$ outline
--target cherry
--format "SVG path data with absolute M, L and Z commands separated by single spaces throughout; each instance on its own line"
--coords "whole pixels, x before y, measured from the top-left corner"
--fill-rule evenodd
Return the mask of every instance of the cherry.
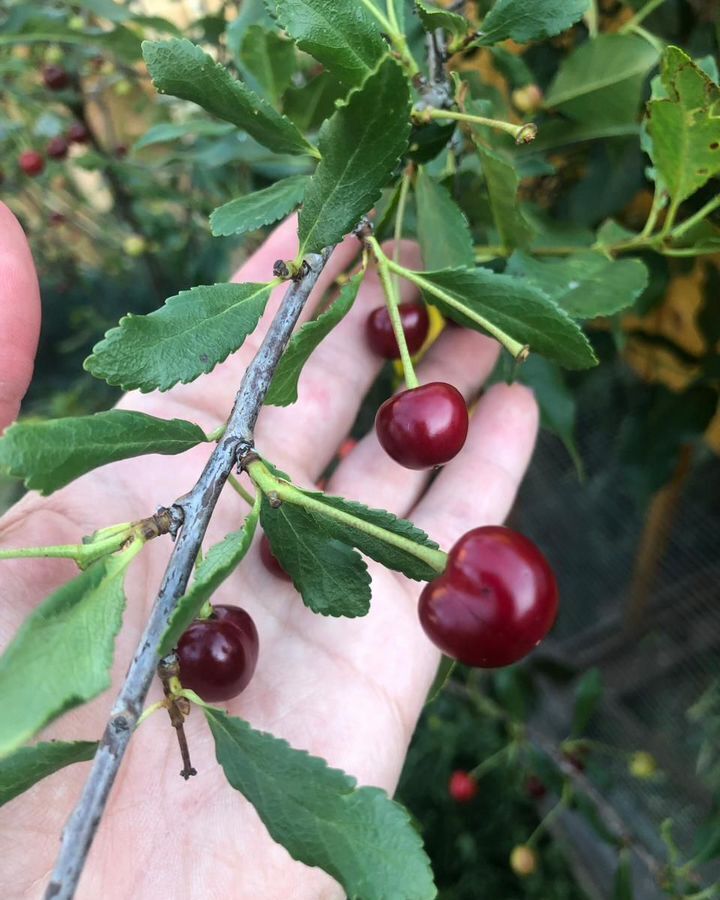
M 258 635 L 254 622 L 247 612 L 239 607 L 218 605 L 214 607 L 212 618 L 194 621 L 180 638 L 177 649 L 180 665 L 180 677 L 183 687 L 193 690 L 204 700 L 210 702 L 228 700 L 238 695 L 249 683 L 254 673 L 258 655 Z
M 375 353 L 383 358 L 395 360 L 400 358 L 400 353 L 388 310 L 384 305 L 372 311 L 366 320 L 366 335 L 370 347 Z M 413 355 L 423 346 L 429 330 L 429 317 L 425 304 L 408 302 L 399 304 L 398 309 L 409 352 Z
M 42 77 L 44 85 L 50 90 L 57 91 L 61 90 L 67 87 L 70 82 L 70 78 L 66 70 L 61 66 L 54 64 L 48 64 L 43 67 L 42 72 Z
M 43 156 L 37 151 L 29 150 L 21 153 L 18 161 L 21 169 L 29 176 L 34 177 L 39 175 L 44 171 L 45 163 Z
M 537 855 L 535 851 L 532 847 L 525 845 L 519 845 L 513 848 L 510 858 L 510 866 L 514 873 L 520 877 L 526 877 L 534 873 L 537 868 Z
M 535 775 L 530 775 L 525 782 L 525 793 L 531 798 L 535 800 L 540 800 L 546 795 L 547 790 L 543 782 Z
M 291 579 L 272 552 L 269 540 L 265 534 L 263 534 L 260 543 L 260 553 L 261 559 L 267 571 L 276 577 L 286 581 L 291 581 Z
M 528 538 L 502 526 L 484 526 L 465 533 L 450 551 L 445 572 L 424 588 L 419 601 L 420 621 L 427 635 L 443 652 L 467 665 L 486 668 L 506 666 L 526 656 L 548 633 L 556 618 L 558 606 L 557 584 L 549 564 L 538 548 Z
M 468 414 L 464 398 L 452 385 L 441 382 L 433 382 L 400 393 L 385 401 L 378 411 L 375 422 L 378 439 L 384 450 L 397 462 L 409 469 L 424 469 L 446 463 L 461 450 L 466 440 L 468 428 Z
M 58 136 L 51 139 L 48 144 L 46 150 L 47 155 L 52 159 L 61 160 L 66 157 L 69 149 L 67 140 L 63 136 Z
M 451 798 L 459 803 L 470 803 L 478 793 L 478 784 L 475 778 L 467 772 L 462 770 L 453 771 L 449 781 L 448 788 Z
M 80 122 L 75 122 L 69 126 L 67 133 L 67 137 L 70 142 L 77 143 L 87 143 L 90 138 L 90 134 L 86 126 Z

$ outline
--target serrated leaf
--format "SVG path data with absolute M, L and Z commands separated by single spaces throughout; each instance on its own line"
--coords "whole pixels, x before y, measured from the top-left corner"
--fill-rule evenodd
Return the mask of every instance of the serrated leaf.
M 572 736 L 577 737 L 584 732 L 602 696 L 603 691 L 602 678 L 600 672 L 597 668 L 592 668 L 582 676 L 575 689 L 575 699 L 571 732 Z
M 187 383 L 208 372 L 238 349 L 246 338 L 255 328 L 264 310 L 273 285 L 252 283 L 236 284 L 229 283 L 195 287 L 168 299 L 163 307 L 147 315 L 127 315 L 120 320 L 119 326 L 108 331 L 84 363 L 84 368 L 95 376 L 126 390 L 139 389 L 144 392 L 156 390 L 164 391 L 179 383 Z
M 297 175 L 277 181 L 268 187 L 235 199 L 214 210 L 210 217 L 210 222 L 213 235 L 224 236 L 246 233 L 272 223 L 285 216 L 302 202 L 308 180 L 307 176 Z
M 300 48 L 318 60 L 325 68 L 346 85 L 360 85 L 387 52 L 387 47 L 382 38 L 375 21 L 358 0 L 275 0 L 274 4 L 280 24 L 293 38 Z
M 181 635 L 197 616 L 204 604 L 237 567 L 245 556 L 252 542 L 259 516 L 259 504 L 248 515 L 240 530 L 227 535 L 222 541 L 212 547 L 196 568 L 193 583 L 179 602 L 171 617 L 161 643 L 159 657 L 164 656 L 175 647 Z
M 638 259 L 613 260 L 594 252 L 583 252 L 560 259 L 538 259 L 526 253 L 516 252 L 510 259 L 507 270 L 509 274 L 525 277 L 563 308 L 571 316 L 582 319 L 611 315 L 633 304 L 647 286 L 649 276 L 646 266 Z
M 201 49 L 187 40 L 174 39 L 160 42 L 143 42 L 143 54 L 157 91 L 199 104 L 208 112 L 241 128 L 266 147 L 279 153 L 318 155 L 292 122 L 251 91 Z
M 481 161 L 494 221 L 502 246 L 507 249 L 527 246 L 534 235 L 534 230 L 525 218 L 520 208 L 517 195 L 520 178 L 512 164 L 475 138 L 475 145 Z
M 323 125 L 319 134 L 319 143 L 322 159 L 308 185 L 299 219 L 299 236 L 302 253 L 318 252 L 342 239 L 372 207 L 396 166 L 406 146 L 410 130 L 409 113 L 409 85 L 401 67 L 388 56 L 359 88 L 351 92 L 347 100 Z
M 193 423 L 180 419 L 164 420 L 143 413 L 116 409 L 82 417 L 69 417 L 55 420 L 19 422 L 9 427 L 0 441 L 0 470 L 13 477 L 22 478 L 26 487 L 47 495 L 93 469 L 120 460 L 153 453 L 172 455 L 184 452 L 207 440 L 201 428 Z
M 532 354 L 519 370 L 519 377 L 522 382 L 532 388 L 539 407 L 541 426 L 560 438 L 574 463 L 578 474 L 582 475 L 583 467 L 575 440 L 576 402 L 575 394 L 564 381 L 559 367 L 540 356 Z
M 407 812 L 377 787 L 357 787 L 354 779 L 339 770 L 330 768 L 324 760 L 294 749 L 286 742 L 269 734 L 256 731 L 246 722 L 213 708 L 204 709 L 215 742 L 217 758 L 230 784 L 252 803 L 272 838 L 283 846 L 293 858 L 308 865 L 322 868 L 340 883 L 349 897 L 365 900 L 431 900 L 436 894 L 428 859 Z
M 98 562 L 52 594 L 26 619 L 0 659 L 0 694 L 3 699 L 3 714 L 0 718 L 0 757 L 13 752 L 59 715 L 90 700 L 108 688 L 116 634 L 120 628 L 125 601 L 123 583 L 126 568 L 132 556 L 125 553 Z
M 370 579 L 366 565 L 359 553 L 333 537 L 323 516 L 286 502 L 274 509 L 264 496 L 261 507 L 260 521 L 273 553 L 292 580 L 306 605 L 315 612 L 323 615 L 357 617 L 368 613 L 371 598 Z
M 307 323 L 292 338 L 277 367 L 265 399 L 266 405 L 287 406 L 296 402 L 298 398 L 298 383 L 303 367 L 314 350 L 345 316 L 353 305 L 364 276 L 364 271 L 351 278 L 343 288 L 335 301 L 315 320 Z
M 425 268 L 432 269 L 460 266 L 472 266 L 474 262 L 474 246 L 468 223 L 465 215 L 446 189 L 429 175 L 424 167 L 420 167 L 416 178 L 415 189 L 417 212 L 417 230 Z
M 552 37 L 567 29 L 582 18 L 589 5 L 589 0 L 497 0 L 483 21 L 477 42 L 484 45 L 497 43 L 508 38 L 520 43 Z
M 670 46 L 666 49 L 662 64 L 661 77 L 668 98 L 652 99 L 648 105 L 647 132 L 652 142 L 650 151 L 653 162 L 675 204 L 687 198 L 720 172 L 720 88 L 679 48 Z
M 470 27 L 469 23 L 462 15 L 434 6 L 426 0 L 414 0 L 419 17 L 426 31 L 431 32 L 437 29 L 442 29 L 457 37 L 467 34 Z
M 443 314 L 465 326 L 477 330 L 484 330 L 472 316 L 473 312 L 485 319 L 520 343 L 567 368 L 587 368 L 595 364 L 597 360 L 582 330 L 565 312 L 539 290 L 523 280 L 481 268 L 471 269 L 451 269 L 419 273 L 424 279 L 450 295 L 460 308 L 440 300 L 427 289 L 423 291 L 428 302 L 437 306 Z
M 304 85 L 300 87 L 290 86 L 285 93 L 283 100 L 283 108 L 286 115 L 304 132 L 313 131 L 319 128 L 323 122 L 333 114 L 337 102 L 344 97 L 345 91 L 337 80 L 327 72 L 323 71 L 314 77 Z
M 133 146 L 134 151 L 160 143 L 170 142 L 188 136 L 224 136 L 234 131 L 234 126 L 228 123 L 217 122 L 208 120 L 191 120 L 181 123 L 161 123 L 152 127 L 140 137 Z
M 252 75 L 269 101 L 277 106 L 282 95 L 291 82 L 296 66 L 296 56 L 293 43 L 283 38 L 275 32 L 256 24 L 249 27 L 244 36 L 240 51 L 240 62 L 244 70 Z
M 575 121 L 598 127 L 602 125 L 636 122 L 644 82 L 648 72 L 657 63 L 658 50 L 641 37 L 630 34 L 603 34 L 580 45 L 563 61 L 545 99 L 545 107 L 559 110 Z
M 357 549 L 387 568 L 398 571 L 415 580 L 428 581 L 438 576 L 438 570 L 403 547 L 395 545 L 388 540 L 362 530 L 362 525 L 333 518 L 326 521 L 325 526 L 333 537 Z M 370 508 L 362 504 L 339 497 L 316 492 L 303 492 L 325 506 L 381 529 L 389 535 L 395 535 L 420 546 L 435 550 L 439 549 L 437 543 L 430 539 L 426 533 L 407 520 L 399 518 L 386 510 Z
M 40 743 L 30 747 L 21 748 L 0 761 L 0 807 L 27 790 L 39 781 L 51 775 L 55 772 L 71 764 L 92 759 L 97 749 L 98 741 L 86 741 L 64 742 L 57 741 Z

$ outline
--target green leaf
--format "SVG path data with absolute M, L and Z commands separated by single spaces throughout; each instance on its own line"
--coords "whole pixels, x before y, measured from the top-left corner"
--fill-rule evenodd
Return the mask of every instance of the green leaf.
M 633 878 L 630 851 L 625 847 L 619 852 L 618 864 L 615 875 L 613 889 L 612 900 L 634 900 Z
M 673 46 L 666 48 L 662 63 L 661 78 L 668 97 L 651 100 L 648 106 L 647 130 L 652 142 L 650 151 L 653 162 L 675 204 L 687 198 L 720 172 L 720 88 L 681 50 Z
M 452 305 L 438 298 L 426 289 L 424 294 L 428 302 L 437 306 L 443 314 L 465 326 L 480 331 L 484 330 L 473 316 L 474 312 L 515 340 L 567 368 L 588 368 L 596 363 L 596 358 L 586 338 L 577 324 L 565 312 L 539 290 L 522 279 L 496 273 L 484 268 L 471 269 L 451 269 L 419 273 L 428 282 L 450 295 L 454 301 Z
M 27 790 L 36 783 L 68 765 L 92 759 L 97 749 L 98 741 L 87 741 L 63 742 L 42 742 L 31 747 L 21 748 L 0 761 L 0 807 Z
M 240 347 L 247 336 L 255 329 L 263 313 L 273 284 L 234 283 L 195 287 L 168 299 L 163 307 L 146 316 L 128 315 L 120 320 L 119 326 L 110 330 L 85 361 L 84 368 L 95 376 L 126 390 L 138 389 L 142 391 L 167 390 L 177 383 L 187 383 L 212 369 Z
M 559 437 L 571 457 L 579 476 L 583 471 L 583 465 L 575 441 L 576 402 L 575 395 L 565 382 L 559 367 L 540 356 L 531 354 L 519 370 L 520 381 L 533 389 L 540 411 L 541 426 Z
M 308 180 L 307 176 L 295 175 L 275 182 L 268 187 L 242 197 L 237 198 L 214 210 L 210 217 L 210 222 L 213 236 L 226 236 L 236 234 L 242 234 L 272 223 L 285 216 L 302 202 Z
M 509 261 L 507 273 L 526 278 L 564 309 L 571 316 L 582 319 L 611 315 L 631 305 L 646 288 L 649 276 L 646 266 L 638 259 L 612 260 L 599 253 L 590 251 L 578 253 L 561 259 L 556 258 L 540 260 L 526 253 L 516 252 Z
M 143 55 L 157 90 L 200 105 L 208 112 L 243 129 L 260 143 L 279 153 L 318 155 L 313 146 L 308 143 L 293 123 L 238 81 L 221 65 L 215 63 L 211 57 L 189 41 L 176 39 L 162 42 L 143 42 Z
M 478 43 L 485 45 L 497 43 L 508 38 L 520 43 L 551 37 L 565 30 L 581 19 L 588 7 L 590 0 L 497 0 L 481 24 Z
M 266 733 L 255 731 L 244 721 L 208 706 L 204 711 L 215 741 L 217 758 L 230 784 L 252 803 L 272 838 L 286 848 L 291 856 L 307 865 L 320 867 L 340 883 L 349 897 L 365 900 L 430 900 L 436 896 L 431 870 L 420 839 L 405 809 L 390 799 L 384 791 L 373 787 L 357 787 L 355 780 L 339 770 L 330 768 L 324 760 L 292 748 L 284 741 Z
M 148 146 L 169 142 L 188 136 L 224 136 L 236 130 L 231 124 L 201 119 L 191 120 L 181 123 L 161 123 L 150 128 L 133 146 L 133 150 L 136 151 Z
M 576 686 L 571 733 L 573 737 L 580 736 L 585 730 L 602 696 L 603 690 L 601 673 L 597 668 L 592 668 L 585 673 Z
M 334 538 L 359 550 L 387 568 L 401 572 L 409 578 L 422 581 L 428 581 L 437 577 L 439 573 L 437 569 L 402 547 L 394 545 L 391 541 L 363 530 L 361 522 L 365 522 L 392 535 L 396 535 L 423 547 L 438 551 L 438 545 L 423 531 L 407 520 L 399 518 L 386 510 L 370 508 L 361 504 L 341 497 L 329 496 L 323 493 L 305 491 L 303 493 L 329 508 L 360 520 L 357 524 L 328 517 L 324 526 Z
M 457 37 L 465 36 L 470 28 L 469 22 L 463 16 L 435 6 L 425 0 L 414 0 L 421 23 L 427 32 L 432 32 L 438 29 L 442 29 Z
M 426 706 L 434 701 L 443 691 L 446 685 L 450 679 L 457 664 L 456 660 L 443 654 L 441 657 L 433 682 L 428 692 L 425 702 Z
M 582 44 L 565 59 L 547 93 L 545 107 L 557 109 L 576 121 L 595 126 L 636 122 L 643 85 L 648 72 L 657 63 L 658 51 L 649 43 L 636 35 L 604 34 Z
M 240 529 L 227 535 L 222 541 L 212 547 L 196 568 L 193 583 L 180 601 L 171 617 L 161 643 L 159 657 L 164 656 L 176 646 L 181 635 L 197 616 L 204 604 L 237 567 L 245 556 L 252 542 L 259 516 L 259 503 L 251 511 Z
M 387 47 L 382 38 L 375 21 L 358 0 L 275 0 L 277 16 L 280 23 L 302 49 L 319 61 L 328 71 L 345 84 L 352 86 L 361 84 L 387 52 Z
M 319 128 L 323 122 L 334 113 L 336 102 L 344 98 L 344 92 L 339 82 L 327 72 L 321 72 L 301 87 L 290 86 L 283 97 L 283 106 L 285 114 L 304 132 L 313 131 Z
M 258 25 L 252 25 L 247 30 L 243 39 L 240 52 L 240 61 L 244 69 L 254 77 L 271 103 L 277 106 L 282 95 L 291 82 L 296 66 L 296 55 L 293 43 L 283 38 L 275 32 Z
M 475 137 L 476 148 L 481 161 L 494 221 L 502 246 L 508 249 L 527 246 L 534 234 L 534 230 L 525 218 L 519 206 L 518 197 L 519 175 L 511 163 L 483 144 Z
M 0 757 L 5 756 L 18 748 L 51 721 L 63 713 L 90 700 L 108 688 L 116 634 L 120 628 L 125 601 L 123 583 L 126 568 L 134 554 L 125 552 L 96 563 L 50 596 L 27 618 L 0 659 L 0 694 L 3 699 L 3 714 L 0 718 Z
M 416 178 L 415 189 L 417 209 L 417 230 L 425 268 L 432 269 L 459 266 L 472 266 L 474 262 L 474 246 L 468 223 L 465 215 L 446 189 L 429 175 L 424 167 L 420 167 Z
M 153 453 L 172 455 L 184 452 L 208 439 L 197 424 L 178 419 L 164 420 L 143 413 L 123 410 L 111 410 L 92 415 L 43 421 L 24 421 L 12 425 L 0 440 L 0 470 L 11 476 L 23 479 L 25 486 L 47 495 L 93 469 L 120 460 Z
M 359 553 L 333 537 L 325 517 L 286 502 L 274 509 L 263 496 L 260 516 L 261 524 L 270 543 L 273 554 L 291 578 L 306 605 L 315 612 L 323 615 L 357 617 L 368 613 L 371 598 L 370 579 L 366 565 Z
M 342 289 L 337 299 L 316 319 L 304 325 L 292 338 L 276 370 L 265 400 L 267 405 L 287 406 L 296 402 L 298 398 L 298 383 L 302 369 L 313 351 L 347 314 L 353 305 L 365 272 L 361 272 L 351 278 Z
M 73 5 L 82 9 L 86 9 L 94 15 L 115 22 L 126 21 L 132 14 L 127 8 L 111 0 L 78 0 Z
M 409 86 L 401 67 L 388 56 L 366 80 L 361 87 L 351 92 L 347 100 L 320 129 L 319 140 L 322 159 L 308 185 L 299 219 L 299 235 L 302 253 L 317 252 L 341 239 L 375 203 L 406 147 L 410 130 L 409 113 Z

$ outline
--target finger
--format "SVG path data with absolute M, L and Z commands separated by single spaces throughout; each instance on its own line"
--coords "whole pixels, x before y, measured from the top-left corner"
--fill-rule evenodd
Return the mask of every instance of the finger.
M 40 328 L 40 295 L 37 277 L 30 249 L 24 233 L 17 220 L 5 204 L 0 202 L 0 425 L 0 432 L 17 417 L 21 402 L 31 381 Z
M 411 513 L 412 520 L 431 535 L 444 549 L 449 550 L 462 534 L 477 526 L 502 523 L 509 512 L 531 457 L 537 433 L 539 416 L 534 394 L 526 386 L 498 384 L 491 388 L 481 399 L 472 417 L 468 439 L 461 453 L 446 467 Z
M 390 458 L 380 445 L 373 428 L 359 443 L 333 474 L 327 488 L 328 492 L 350 497 L 360 502 L 390 510 L 399 515 L 406 515 L 424 489 L 431 473 L 407 469 Z M 466 329 L 447 329 L 429 351 L 417 371 L 421 382 L 444 381 L 453 384 L 469 402 L 474 398 L 493 368 L 499 351 L 498 343 L 488 337 Z
M 365 277 L 356 301 L 348 314 L 312 354 L 301 374 L 298 387 L 298 401 L 290 407 L 266 407 L 262 412 L 256 431 L 258 448 L 272 446 L 279 465 L 285 465 L 296 478 L 303 474 L 312 479 L 317 478 L 335 454 L 338 446 L 351 428 L 364 397 L 383 365 L 383 361 L 370 350 L 365 335 L 366 319 L 371 310 L 384 304 L 385 298 L 376 270 L 370 267 Z M 414 242 L 404 241 L 400 249 L 400 256 L 406 266 L 420 266 L 419 248 Z M 417 299 L 417 289 L 407 281 L 400 284 L 402 302 Z

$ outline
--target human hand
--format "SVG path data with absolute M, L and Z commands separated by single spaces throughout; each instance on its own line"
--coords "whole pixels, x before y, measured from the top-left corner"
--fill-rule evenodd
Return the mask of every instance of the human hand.
M 361 783 L 394 790 L 415 725 L 437 666 L 439 654 L 420 628 L 415 608 L 421 586 L 370 562 L 374 594 L 369 616 L 352 620 L 319 617 L 304 607 L 293 587 L 266 573 L 255 546 L 213 599 L 242 606 L 254 617 L 260 636 L 259 666 L 247 690 L 226 705 L 229 711 L 350 773 Z M 250 805 L 229 787 L 215 760 L 212 739 L 199 715 L 191 715 L 185 727 L 198 776 L 186 784 L 178 775 L 180 763 L 174 733 L 165 717 L 156 714 L 132 738 L 79 887 L 79 898 L 173 897 L 340 898 L 345 894 L 329 876 L 294 861 L 270 838 Z M 407 516 L 447 549 L 469 528 L 504 520 L 532 451 L 538 415 L 532 394 L 523 386 L 496 385 L 478 401 L 465 447 L 428 487 L 428 473 L 403 469 L 383 453 L 373 432 L 363 439 L 332 475 L 327 491 Z M 301 484 L 313 484 L 335 454 L 382 362 L 367 349 L 363 332 L 367 312 L 385 302 L 376 275 L 370 272 L 350 313 L 314 353 L 301 376 L 298 404 L 289 408 L 264 408 L 254 436 L 260 452 Z M 168 505 L 195 483 L 209 451 L 203 446 L 177 457 L 139 457 L 95 470 L 49 498 L 27 495 L 0 522 L 2 547 L 73 543 L 100 527 L 149 515 L 159 504 Z M 5 870 L 3 895 L 9 898 L 41 897 L 58 847 L 58 836 L 87 776 L 87 764 L 78 764 L 40 783 L 5 808 L 0 822 L 0 850 Z M 0 358 L 0 428 L 11 421 L 26 387 L 37 337 L 37 289 L 29 251 L 9 211 L 0 203 L 0 329 L 15 351 Z M 209 375 L 163 394 L 128 394 L 118 405 L 161 417 L 194 420 L 209 432 L 225 420 L 241 377 L 280 301 L 283 288 L 277 290 L 260 325 L 239 352 Z M 417 368 L 421 381 L 449 381 L 471 401 L 496 361 L 497 345 L 487 337 L 462 329 L 448 329 Z M 58 585 L 76 575 L 73 564 L 62 559 L 0 562 L 0 643 L 6 645 L 28 613 Z M 126 583 L 128 602 L 113 673 L 113 693 L 121 682 L 161 580 L 170 550 L 167 540 L 149 543 L 133 565 Z M 240 270 L 235 280 L 258 281 L 269 279 L 273 261 L 296 256 L 295 222 L 282 224 Z M 48 735 L 60 739 L 97 738 L 105 725 L 111 695 L 106 694 L 55 722 Z M 248 510 L 230 489 L 222 497 L 208 533 L 208 547 L 236 528 Z M 318 300 L 358 252 L 353 237 L 336 249 L 313 296 Z M 417 247 L 405 241 L 401 255 L 404 264 L 419 267 Z M 403 282 L 402 300 L 415 300 L 415 289 Z

